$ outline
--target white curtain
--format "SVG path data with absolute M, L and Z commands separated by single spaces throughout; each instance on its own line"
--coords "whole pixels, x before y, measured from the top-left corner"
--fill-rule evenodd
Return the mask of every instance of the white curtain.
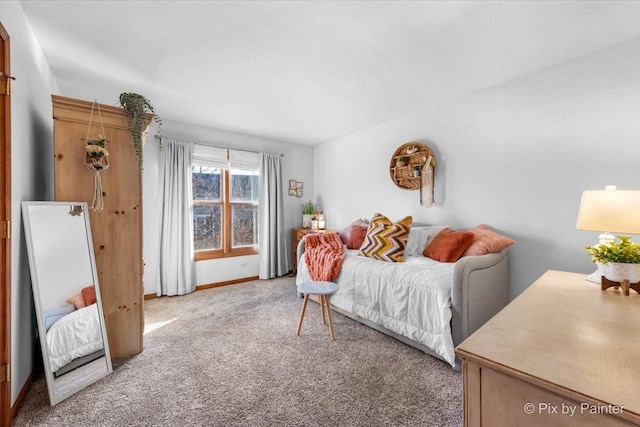
M 259 174 L 259 279 L 269 279 L 288 274 L 288 255 L 284 224 L 283 187 L 281 160 L 280 155 L 264 153 L 260 153 Z
M 157 295 L 182 295 L 195 291 L 195 272 L 193 239 L 192 186 L 191 168 L 194 150 L 194 143 L 178 141 L 163 138 L 161 156 L 164 169 L 161 192 L 163 201 L 161 212 L 161 227 L 159 269 L 156 290 Z

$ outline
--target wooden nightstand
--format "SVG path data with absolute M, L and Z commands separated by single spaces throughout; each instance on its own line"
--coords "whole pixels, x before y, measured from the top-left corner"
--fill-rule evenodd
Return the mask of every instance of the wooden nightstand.
M 624 296 L 622 291 L 602 291 L 599 285 L 585 280 L 585 275 L 549 270 L 510 304 L 458 346 L 455 353 L 463 360 L 464 425 L 468 427 L 495 426 L 590 426 L 595 427 L 640 425 L 640 382 L 637 374 L 640 349 L 638 342 L 638 326 L 640 322 L 640 294 Z
M 339 230 L 328 229 L 320 230 L 314 230 L 310 228 L 293 228 L 292 238 L 293 242 L 292 251 L 293 269 L 292 276 L 295 276 L 297 272 L 297 247 L 299 242 L 305 235 L 310 234 L 325 234 L 338 233 Z

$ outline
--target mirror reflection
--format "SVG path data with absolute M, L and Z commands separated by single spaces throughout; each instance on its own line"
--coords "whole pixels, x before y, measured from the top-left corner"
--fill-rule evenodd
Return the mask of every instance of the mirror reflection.
M 51 405 L 57 403 L 110 373 L 112 369 L 95 263 L 87 206 L 85 202 L 23 202 L 22 207 L 29 259 L 34 299 L 45 372 Z

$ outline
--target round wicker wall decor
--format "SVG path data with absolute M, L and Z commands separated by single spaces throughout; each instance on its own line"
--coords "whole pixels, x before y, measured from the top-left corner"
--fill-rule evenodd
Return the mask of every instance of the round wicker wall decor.
M 431 157 L 431 164 L 435 169 L 435 158 L 431 149 L 427 146 L 419 142 L 407 142 L 396 149 L 391 159 L 389 169 L 391 179 L 396 186 L 403 189 L 412 190 L 416 190 L 420 188 L 421 183 L 420 172 L 414 172 L 415 168 L 420 171 L 425 164 L 430 155 Z

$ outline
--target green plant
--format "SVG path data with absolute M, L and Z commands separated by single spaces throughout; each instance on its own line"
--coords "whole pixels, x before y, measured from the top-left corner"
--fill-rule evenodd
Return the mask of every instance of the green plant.
M 403 162 L 408 162 L 409 158 L 407 157 L 400 157 L 399 159 L 398 157 L 398 161 Z
M 148 99 L 141 95 L 134 93 L 125 93 L 120 94 L 119 98 L 120 104 L 128 114 L 128 124 L 135 150 L 137 159 L 141 164 L 142 160 L 143 135 L 145 128 L 145 113 L 149 113 L 153 115 L 155 121 L 160 127 L 162 123 L 160 119 L 156 114 L 154 108 Z
M 598 262 L 605 265 L 612 263 L 640 263 L 640 244 L 636 244 L 632 242 L 630 237 L 624 236 L 617 236 L 614 242 L 584 247 L 591 257 L 593 262 Z
M 309 200 L 310 201 L 304 202 L 302 204 L 302 213 L 305 214 L 314 214 L 316 210 L 316 207 L 313 201 Z
M 92 158 L 104 157 L 109 156 L 109 152 L 106 149 L 107 140 L 103 136 L 102 134 L 97 134 L 95 138 L 87 140 L 85 148 L 87 155 Z

